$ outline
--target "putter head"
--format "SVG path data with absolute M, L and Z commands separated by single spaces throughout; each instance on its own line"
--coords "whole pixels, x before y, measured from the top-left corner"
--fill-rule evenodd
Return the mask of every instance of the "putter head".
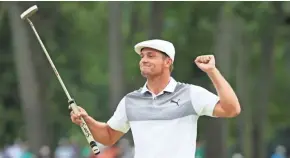
M 38 7 L 35 5 L 31 7 L 25 11 L 20 15 L 21 19 L 24 20 L 28 18 L 38 10 Z

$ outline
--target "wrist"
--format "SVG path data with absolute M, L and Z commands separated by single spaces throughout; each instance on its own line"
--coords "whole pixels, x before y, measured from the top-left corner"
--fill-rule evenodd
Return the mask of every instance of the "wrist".
M 210 69 L 210 70 L 206 72 L 209 77 L 210 75 L 210 77 L 215 75 L 219 73 L 218 69 L 216 68 L 212 68 L 214 69 Z
M 88 124 L 94 119 L 92 117 L 88 115 L 88 116 L 83 117 L 84 121 Z

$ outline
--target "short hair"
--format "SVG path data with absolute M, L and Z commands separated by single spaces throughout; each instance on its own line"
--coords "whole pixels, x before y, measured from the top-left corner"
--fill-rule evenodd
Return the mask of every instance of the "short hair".
M 163 54 L 164 57 L 167 57 L 171 59 L 165 52 L 160 51 L 158 51 L 162 53 L 160 54 Z M 174 63 L 172 63 L 169 68 L 170 72 L 172 72 L 174 67 L 173 64 Z

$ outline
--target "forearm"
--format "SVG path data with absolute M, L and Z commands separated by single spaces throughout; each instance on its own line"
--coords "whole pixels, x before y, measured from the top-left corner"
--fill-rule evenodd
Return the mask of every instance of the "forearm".
M 211 71 L 207 73 L 213 84 L 217 92 L 220 99 L 220 104 L 221 104 L 223 109 L 228 112 L 230 113 L 231 112 L 240 112 L 240 105 L 237 97 L 234 91 L 230 85 L 217 69 L 216 68 Z
M 104 145 L 111 145 L 112 141 L 111 140 L 110 131 L 109 133 L 108 125 L 106 123 L 95 121 L 92 117 L 88 116 L 89 117 L 85 119 L 85 121 L 87 124 L 95 140 L 100 143 Z

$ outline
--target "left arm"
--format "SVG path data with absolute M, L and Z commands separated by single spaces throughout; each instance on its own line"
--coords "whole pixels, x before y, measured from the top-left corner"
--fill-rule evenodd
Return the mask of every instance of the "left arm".
M 218 117 L 233 117 L 237 116 L 240 112 L 241 111 L 239 102 L 237 97 L 235 93 L 230 85 L 221 74 L 215 66 L 215 59 L 213 55 L 203 55 L 205 56 L 200 56 L 196 58 L 195 62 L 200 69 L 207 73 L 207 74 L 211 80 L 217 92 L 219 97 L 219 101 L 215 106 L 213 112 L 213 116 Z
M 207 74 L 211 80 L 217 92 L 220 99 L 218 103 L 216 105 L 213 112 L 213 115 L 217 117 L 233 117 L 238 116 L 241 110 L 239 102 L 237 97 L 234 91 L 230 85 L 226 80 L 221 74 L 216 67 L 210 71 L 207 72 Z

